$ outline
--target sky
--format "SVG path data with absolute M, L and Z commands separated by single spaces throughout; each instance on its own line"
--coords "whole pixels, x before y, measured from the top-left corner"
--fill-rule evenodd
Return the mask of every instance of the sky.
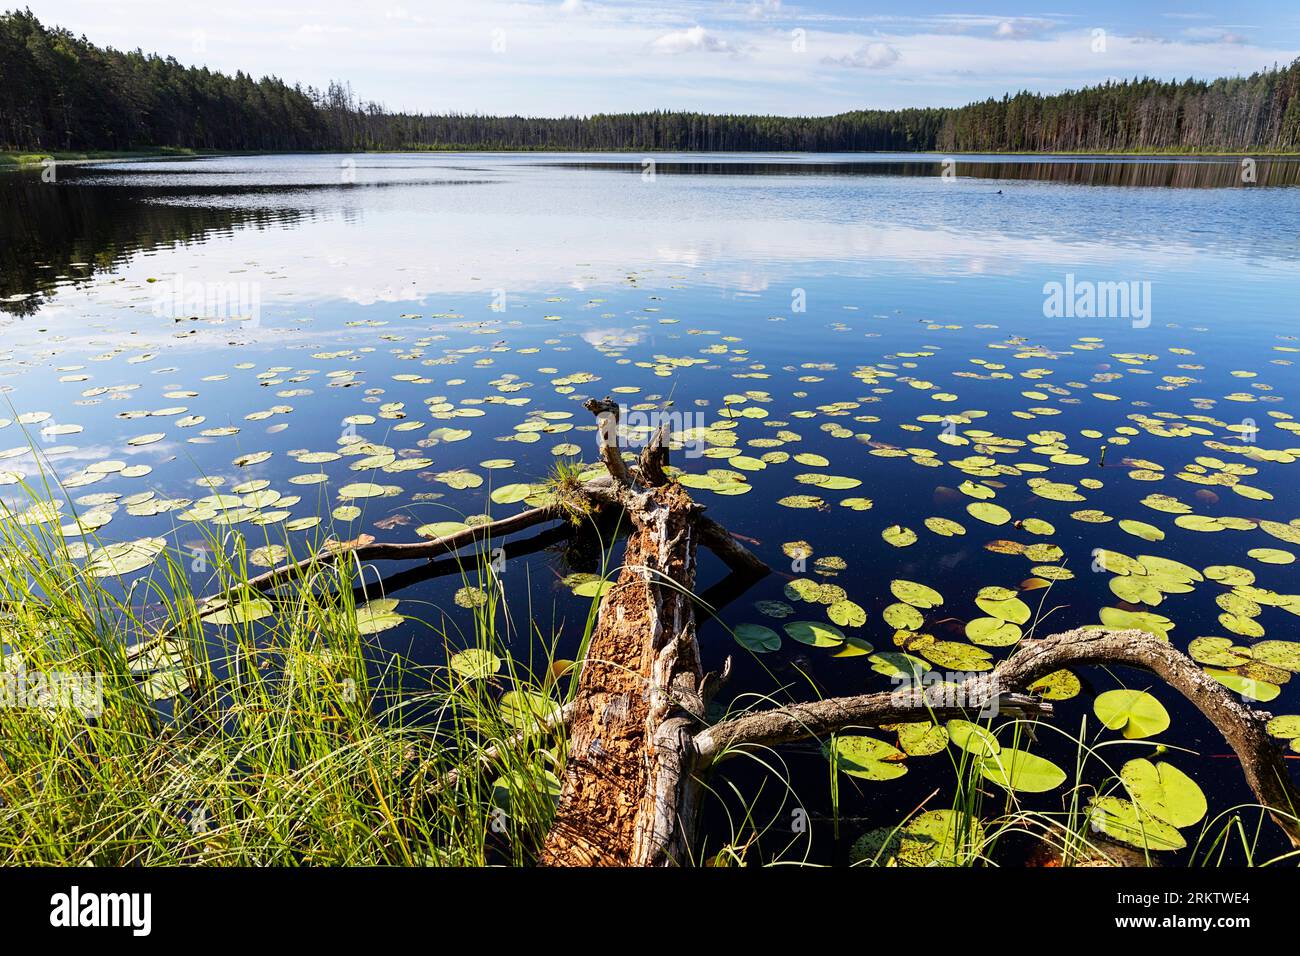
M 1244 74 L 1300 57 L 1300 3 L 1290 0 L 1154 2 L 1150 0 L 1043 0 L 1048 6 L 965 4 L 927 0 L 531 0 L 184 0 L 23 0 L 45 24 L 66 27 L 98 44 L 170 55 L 182 62 L 324 87 L 332 78 L 349 82 L 359 97 L 399 110 L 552 116 L 658 109 L 821 116 L 853 109 L 954 105 L 1025 89 L 1044 93 L 1140 75 L 1169 79 Z

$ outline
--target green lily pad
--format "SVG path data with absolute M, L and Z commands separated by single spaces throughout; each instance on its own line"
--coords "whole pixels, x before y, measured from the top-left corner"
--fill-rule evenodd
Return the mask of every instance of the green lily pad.
M 833 647 L 844 643 L 845 639 L 843 632 L 833 625 L 810 621 L 793 621 L 784 623 L 783 627 L 789 638 L 804 644 L 821 647 Z
M 891 581 L 890 588 L 891 592 L 898 600 L 917 608 L 926 609 L 934 608 L 942 603 L 943 599 L 941 594 L 932 588 L 916 582 L 900 579 Z
M 882 615 L 886 623 L 891 627 L 898 630 L 918 631 L 924 623 L 924 616 L 912 605 L 899 602 L 889 605 L 883 610 Z
M 384 598 L 370 601 L 356 608 L 356 615 L 358 631 L 361 635 L 375 634 L 396 627 L 402 623 L 404 617 L 396 612 L 398 599 Z
M 1205 796 L 1197 784 L 1176 767 L 1163 761 L 1155 763 L 1139 757 L 1124 764 L 1120 776 L 1133 801 L 1141 810 L 1175 827 L 1186 827 L 1196 824 L 1205 816 L 1208 806 Z
M 993 600 L 977 597 L 976 602 L 977 606 L 991 617 L 1017 625 L 1022 625 L 1028 622 L 1032 614 L 1031 610 L 1023 601 L 1015 597 L 999 600 Z
M 928 756 L 942 751 L 947 744 L 949 737 L 946 728 L 928 721 L 921 721 L 890 725 L 881 728 L 897 732 L 901 749 L 910 756 Z
M 887 528 L 882 533 L 882 537 L 886 542 L 895 547 L 906 547 L 915 543 L 918 538 L 914 530 L 895 524 Z
M 999 751 L 980 760 L 979 767 L 982 776 L 999 786 L 1011 791 L 1039 793 L 1055 789 L 1065 781 L 1067 775 L 1064 770 L 1048 760 L 1020 749 L 1003 747 Z
M 482 648 L 468 648 L 451 656 L 449 663 L 450 668 L 464 678 L 470 680 L 485 679 L 499 672 L 502 662 L 500 658 L 488 649 Z
M 1078 677 L 1071 671 L 1063 669 L 1051 673 L 1030 684 L 1027 689 L 1031 693 L 1036 694 L 1047 700 L 1063 700 L 1070 699 L 1078 695 L 1081 690 L 1081 683 Z
M 860 627 L 866 622 L 867 616 L 865 610 L 859 605 L 852 601 L 845 599 L 832 603 L 827 609 L 827 614 L 834 623 L 842 627 Z
M 854 843 L 850 850 L 850 862 L 887 866 L 924 867 L 961 865 L 979 857 L 985 838 L 983 828 L 976 819 L 949 809 L 922 812 L 900 827 L 884 827 L 868 831 Z
M 1022 638 L 1022 630 L 1017 624 L 992 617 L 974 618 L 966 624 L 965 631 L 967 637 L 975 644 L 994 647 L 1014 645 Z
M 1105 692 L 1097 697 L 1094 703 L 1094 713 L 1108 729 L 1121 731 L 1126 739 L 1139 739 L 1153 736 L 1162 732 L 1170 726 L 1169 714 L 1155 697 L 1144 691 L 1124 689 L 1118 689 Z
M 997 526 L 1005 524 L 1011 520 L 1011 513 L 1005 508 L 990 501 L 977 501 L 967 504 L 966 509 L 971 516 L 991 525 Z
M 744 647 L 756 653 L 764 653 L 774 651 L 781 647 L 781 636 L 774 630 L 763 625 L 752 623 L 743 623 L 736 626 L 734 633 L 736 641 Z
M 227 625 L 251 623 L 271 616 L 273 612 L 271 602 L 266 598 L 247 595 L 236 595 L 224 607 L 202 616 L 202 620 L 208 623 L 219 625 Z
M 1133 802 L 1118 797 L 1104 796 L 1092 799 L 1089 810 L 1089 819 L 1092 826 L 1112 839 L 1130 846 L 1155 851 L 1170 851 L 1183 849 L 1187 843 L 1176 828 L 1144 812 Z
M 947 722 L 946 726 L 951 742 L 956 746 L 977 757 L 987 757 L 997 753 L 1003 748 L 991 731 L 980 725 L 964 719 L 952 719 Z
M 863 779 L 880 781 L 902 777 L 907 771 L 904 752 L 882 740 L 865 736 L 837 735 L 834 740 L 823 745 L 823 752 L 841 772 Z
M 1206 668 L 1206 672 L 1222 685 L 1235 692 L 1249 699 L 1261 702 L 1267 702 L 1276 698 L 1280 693 L 1280 686 L 1269 681 L 1252 678 L 1233 672 L 1211 668 Z
M 490 497 L 493 502 L 499 504 L 510 504 L 519 502 L 530 496 L 534 487 L 526 483 L 516 483 L 502 486 L 493 490 Z

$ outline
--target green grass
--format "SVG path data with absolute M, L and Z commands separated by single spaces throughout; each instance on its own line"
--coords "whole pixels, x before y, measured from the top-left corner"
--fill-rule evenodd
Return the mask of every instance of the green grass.
M 0 864 L 99 865 L 523 864 L 531 861 L 550 822 L 564 746 L 528 716 L 560 706 L 546 641 L 530 640 L 540 657 L 519 663 L 506 652 L 511 631 L 488 565 L 466 562 L 466 585 L 481 589 L 482 601 L 457 619 L 467 622 L 462 632 L 421 623 L 419 640 L 443 643 L 449 655 L 474 646 L 502 661 L 499 674 L 467 677 L 451 667 L 417 667 L 359 628 L 353 591 L 363 577 L 354 562 L 322 567 L 272 600 L 266 619 L 220 626 L 200 623 L 200 591 L 240 600 L 242 583 L 260 569 L 248 567 L 247 546 L 236 536 L 207 542 L 214 564 L 204 588 L 192 586 L 188 556 L 169 550 L 124 593 L 116 579 L 90 577 L 56 523 L 0 521 L 0 633 L 6 674 L 91 674 L 102 683 L 102 714 L 89 718 L 72 707 L 0 707 Z M 480 773 L 475 769 L 494 745 L 523 734 Z

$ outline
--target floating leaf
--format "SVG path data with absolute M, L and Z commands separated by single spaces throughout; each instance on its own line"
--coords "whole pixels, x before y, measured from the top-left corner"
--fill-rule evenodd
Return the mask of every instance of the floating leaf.
M 891 593 L 900 601 L 918 608 L 929 609 L 940 605 L 943 600 L 942 595 L 937 591 L 927 586 L 916 582 L 900 579 L 894 579 L 890 585 Z
M 1227 688 L 1249 699 L 1261 702 L 1267 702 L 1276 698 L 1280 693 L 1280 687 L 1276 684 L 1268 681 L 1251 678 L 1237 673 L 1211 668 L 1207 668 L 1205 672 Z
M 356 608 L 356 616 L 359 635 L 370 635 L 391 629 L 401 624 L 404 618 L 396 612 L 399 600 L 390 598 L 374 599 Z
M 160 537 L 150 537 L 127 542 L 116 543 L 94 549 L 90 554 L 85 570 L 95 578 L 118 577 L 133 573 L 151 565 L 166 546 L 166 540 Z
M 935 641 L 914 648 L 924 657 L 940 667 L 952 670 L 977 672 L 992 669 L 991 655 L 980 647 L 951 641 Z
M 1009 646 L 1018 642 L 1022 636 L 1021 628 L 1014 623 L 991 617 L 980 617 L 968 622 L 965 628 L 965 635 L 975 644 L 994 647 Z
M 897 731 L 899 740 L 899 745 L 904 752 L 910 756 L 928 756 L 942 751 L 947 744 L 949 738 L 946 728 L 928 721 L 922 721 L 888 725 L 881 729 Z
M 823 752 L 841 772 L 862 779 L 882 781 L 902 777 L 907 771 L 904 752 L 884 741 L 869 737 L 840 734 L 823 746 Z
M 504 694 L 499 703 L 499 711 L 501 718 L 512 726 L 522 729 L 545 725 L 556 719 L 561 712 L 561 705 L 546 695 L 527 690 L 513 690 Z
M 1149 542 L 1157 542 L 1165 539 L 1165 533 L 1157 527 L 1144 522 L 1131 519 L 1123 519 L 1118 522 L 1120 528 L 1126 532 Z
M 1300 642 L 1276 640 L 1267 640 L 1254 645 L 1250 650 L 1251 655 L 1255 660 L 1289 670 L 1296 673 L 1300 673 Z
M 950 519 L 939 517 L 930 517 L 923 520 L 926 527 L 934 533 L 944 537 L 951 537 L 965 534 L 965 528 L 957 522 Z
M 346 500 L 376 497 L 385 494 L 384 486 L 368 483 L 356 483 L 345 485 L 338 490 L 339 497 Z
M 1176 767 L 1163 761 L 1155 763 L 1139 757 L 1124 764 L 1120 776 L 1133 801 L 1143 811 L 1175 827 L 1193 826 L 1204 817 L 1208 808 L 1204 794 L 1194 781 Z
M 952 719 L 947 722 L 946 728 L 953 744 L 976 757 L 987 757 L 997 753 L 1003 748 L 992 733 L 984 727 L 964 719 Z
M 202 616 L 202 620 L 208 623 L 219 625 L 230 625 L 251 623 L 271 616 L 273 612 L 271 602 L 266 598 L 244 594 L 240 594 L 231 599 L 222 608 Z
M 1121 731 L 1126 739 L 1139 739 L 1153 736 L 1162 732 L 1170 726 L 1169 714 L 1155 697 L 1144 691 L 1117 688 L 1099 695 L 1094 702 L 1094 713 L 1108 729 Z
M 1063 669 L 1051 673 L 1030 684 L 1027 688 L 1029 692 L 1040 696 L 1047 700 L 1063 700 L 1070 699 L 1078 695 L 1081 690 L 1081 684 L 1079 678 L 1071 671 Z
M 734 630 L 734 636 L 738 643 L 750 650 L 757 653 L 764 653 L 774 651 L 780 648 L 781 642 L 780 635 L 774 630 L 766 626 L 752 623 L 740 623 Z
M 1089 810 L 1089 821 L 1094 828 L 1116 841 L 1142 849 L 1157 851 L 1169 851 L 1183 849 L 1187 843 L 1177 829 L 1143 811 L 1131 801 L 1111 796 L 1104 796 L 1092 799 Z
M 895 547 L 906 547 L 916 542 L 917 536 L 915 532 L 908 528 L 895 524 L 885 529 L 882 533 L 882 538 L 888 543 Z
M 1019 792 L 1047 792 L 1061 785 L 1066 779 L 1066 772 L 1050 761 L 1020 749 L 1004 747 L 979 761 L 979 770 L 986 779 L 1008 790 Z
M 526 483 L 516 483 L 502 486 L 494 489 L 490 496 L 493 502 L 499 504 L 510 504 L 522 501 L 533 493 L 533 486 Z
M 468 648 L 453 655 L 449 660 L 450 668 L 464 678 L 470 680 L 485 679 L 499 672 L 502 662 L 499 657 L 486 648 Z
M 1028 622 L 1032 612 L 1024 602 L 1014 596 L 1003 599 L 976 598 L 976 603 L 985 613 L 992 617 L 1018 625 Z
M 857 840 L 850 849 L 850 862 L 913 867 L 950 866 L 961 865 L 979 857 L 984 843 L 984 831 L 977 819 L 950 809 L 923 812 L 899 827 L 884 827 L 869 831 Z
M 1011 513 L 1001 506 L 989 501 L 978 501 L 967 504 L 966 508 L 967 512 L 979 520 L 994 526 L 1005 524 L 1011 520 Z
M 844 642 L 845 636 L 838 628 L 833 625 L 810 621 L 792 621 L 783 625 L 785 631 L 790 638 L 801 643 L 814 646 L 825 647 L 838 646 Z
M 845 599 L 833 603 L 827 609 L 828 616 L 835 624 L 841 627 L 859 627 L 865 624 L 867 616 L 865 610 L 859 605 L 852 601 Z
M 886 623 L 896 630 L 918 631 L 924 623 L 924 616 L 913 606 L 903 603 L 895 603 L 888 606 L 883 610 L 882 615 Z

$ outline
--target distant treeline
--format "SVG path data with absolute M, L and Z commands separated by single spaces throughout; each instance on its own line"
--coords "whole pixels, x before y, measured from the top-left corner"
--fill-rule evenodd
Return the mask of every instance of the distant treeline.
M 1048 96 L 1024 92 L 961 107 L 855 111 L 822 118 L 656 112 L 557 118 L 392 113 L 377 104 L 358 102 L 347 85 L 332 83 L 324 91 L 237 72 L 233 77 L 154 55 L 98 47 L 66 30 L 46 28 L 28 11 L 0 14 L 0 148 L 27 151 L 123 150 L 165 147 L 220 150 L 492 149 L 734 151 L 1300 151 L 1300 61 L 1247 77 L 1171 82 L 1137 79 Z

